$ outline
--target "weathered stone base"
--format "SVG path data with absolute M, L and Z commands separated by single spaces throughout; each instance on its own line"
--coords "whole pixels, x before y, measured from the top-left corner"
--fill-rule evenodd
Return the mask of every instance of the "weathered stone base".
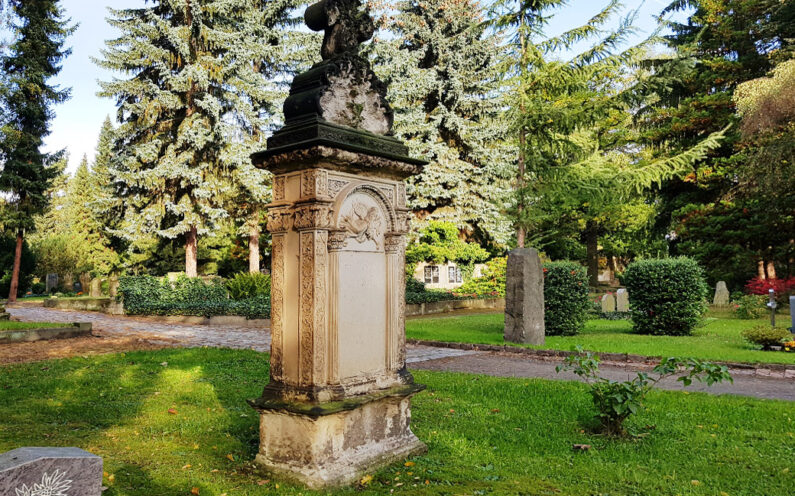
M 410 408 L 411 396 L 389 396 L 365 403 L 351 410 L 344 410 L 326 415 L 316 416 L 293 413 L 284 410 L 260 411 L 260 451 L 256 458 L 257 463 L 276 476 L 295 481 L 315 489 L 349 484 L 361 478 L 365 472 L 426 451 L 426 446 L 410 430 Z

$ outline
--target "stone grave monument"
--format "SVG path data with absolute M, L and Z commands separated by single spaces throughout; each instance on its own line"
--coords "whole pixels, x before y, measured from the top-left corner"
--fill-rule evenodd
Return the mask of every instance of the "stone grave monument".
M 52 292 L 58 288 L 58 274 L 54 273 L 50 273 L 46 275 L 46 283 L 45 281 L 46 293 L 50 294 Z
M 0 496 L 100 496 L 102 492 L 103 462 L 101 458 L 78 448 L 42 448 L 26 447 L 0 454 Z
M 726 283 L 723 281 L 719 281 L 716 286 L 713 301 L 713 305 L 718 306 L 728 306 L 730 302 L 730 294 L 727 287 Z
M 98 278 L 93 278 L 90 283 L 90 287 L 89 296 L 94 298 L 98 298 L 102 297 L 102 280 Z
M 529 248 L 518 248 L 511 251 L 508 256 L 506 274 L 506 301 L 504 337 L 505 341 L 538 345 L 544 344 L 545 340 L 544 307 L 544 281 L 541 261 L 536 249 Z
M 621 288 L 617 290 L 616 297 L 616 311 L 624 313 L 629 312 L 629 301 L 628 292 L 625 288 Z
M 323 61 L 296 77 L 284 105 L 285 125 L 268 140 L 268 149 L 251 157 L 256 165 L 273 172 L 273 201 L 268 207 L 268 229 L 272 236 L 272 310 L 270 380 L 261 397 L 249 403 L 260 413 L 260 445 L 256 461 L 269 471 L 316 488 L 345 484 L 360 478 L 363 472 L 426 450 L 410 429 L 411 398 L 424 387 L 415 383 L 405 365 L 405 302 L 404 237 L 410 224 L 403 179 L 420 172 L 423 162 L 408 158 L 407 147 L 391 135 L 392 112 L 386 100 L 386 86 L 374 75 L 367 60 L 359 55 L 359 44 L 373 36 L 374 22 L 359 0 L 325 0 L 307 8 L 304 19 L 311 29 L 325 31 L 322 54 Z
M 10 320 L 10 314 L 6 312 L 5 308 L 1 303 L 0 305 L 0 321 L 4 321 Z
M 607 313 L 611 313 L 616 311 L 616 300 L 613 294 L 607 293 L 602 296 L 601 301 L 601 306 L 602 312 Z
M 116 298 L 118 294 L 119 284 L 120 284 L 118 276 L 114 274 L 109 278 L 108 282 L 109 298 Z

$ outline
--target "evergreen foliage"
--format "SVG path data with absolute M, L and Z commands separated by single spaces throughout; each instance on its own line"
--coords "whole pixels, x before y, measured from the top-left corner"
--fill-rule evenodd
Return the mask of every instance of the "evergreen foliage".
M 630 310 L 634 331 L 643 334 L 681 336 L 690 335 L 707 310 L 706 300 L 709 290 L 704 277 L 704 271 L 695 260 L 683 257 L 663 259 L 649 259 L 637 261 L 629 265 L 623 276 L 623 281 L 627 288 L 630 301 Z
M 49 122 L 53 116 L 52 107 L 69 98 L 69 90 L 51 84 L 50 80 L 60 72 L 62 61 L 70 54 L 70 50 L 64 47 L 66 39 L 73 31 L 57 0 L 42 0 L 34 2 L 23 0 L 8 0 L 13 19 L 11 27 L 14 41 L 0 59 L 0 103 L 3 113 L 0 119 L 0 191 L 7 195 L 2 214 L 5 228 L 15 232 L 17 239 L 14 269 L 9 291 L 9 302 L 16 300 L 21 251 L 25 232 L 35 228 L 33 217 L 46 208 L 48 201 L 47 191 L 58 172 L 53 166 L 62 153 L 47 154 L 41 150 L 43 140 L 49 133 Z
M 115 155 L 110 167 L 117 195 L 124 199 L 124 216 L 117 233 L 130 240 L 141 240 L 152 234 L 169 239 L 185 237 L 186 269 L 189 275 L 196 275 L 197 235 L 208 233 L 228 215 L 228 202 L 237 195 L 242 185 L 262 199 L 263 176 L 251 167 L 249 155 L 255 146 L 251 137 L 273 118 L 273 109 L 262 111 L 268 101 L 273 106 L 273 86 L 264 75 L 272 70 L 271 55 L 280 38 L 276 35 L 264 36 L 259 22 L 273 13 L 269 6 L 277 6 L 281 13 L 266 24 L 272 28 L 282 22 L 293 3 L 266 3 L 243 0 L 160 0 L 145 8 L 112 10 L 109 22 L 123 33 L 120 38 L 108 41 L 98 65 L 129 77 L 101 83 L 101 95 L 117 99 L 119 127 L 115 132 L 114 149 Z
M 390 37 L 375 42 L 376 70 L 389 87 L 389 99 L 395 111 L 394 133 L 407 142 L 413 155 L 431 161 L 421 174 L 408 181 L 407 192 L 420 229 L 433 221 L 451 222 L 468 237 L 484 244 L 507 245 L 511 227 L 500 210 L 515 150 L 507 140 L 507 128 L 500 115 L 504 108 L 497 66 L 500 38 L 483 24 L 481 4 L 476 0 L 407 0 L 394 3 L 395 10 L 384 22 Z

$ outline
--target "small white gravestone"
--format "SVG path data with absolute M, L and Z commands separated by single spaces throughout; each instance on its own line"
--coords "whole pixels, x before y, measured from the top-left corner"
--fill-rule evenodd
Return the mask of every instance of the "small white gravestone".
M 621 288 L 617 290 L 616 297 L 616 311 L 624 313 L 629 312 L 629 304 L 628 293 L 625 288 Z
M 728 306 L 730 302 L 730 295 L 725 282 L 723 281 L 719 281 L 716 286 L 715 292 L 713 300 L 713 305 L 718 306 Z
M 101 458 L 79 448 L 25 447 L 0 454 L 0 496 L 100 496 L 102 492 L 103 462 Z
M 609 313 L 616 311 L 616 300 L 613 294 L 609 293 L 603 295 L 601 301 L 601 306 L 602 312 Z

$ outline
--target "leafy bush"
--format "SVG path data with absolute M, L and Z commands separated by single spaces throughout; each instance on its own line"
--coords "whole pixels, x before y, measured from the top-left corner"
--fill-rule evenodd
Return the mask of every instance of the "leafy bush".
M 36 282 L 31 285 L 30 290 L 34 295 L 41 295 L 45 294 L 46 290 L 46 284 L 41 282 Z
M 593 402 L 598 412 L 597 416 L 603 433 L 610 435 L 622 435 L 626 433 L 623 424 L 628 417 L 644 408 L 643 401 L 655 384 L 664 379 L 681 373 L 677 380 L 688 386 L 695 380 L 711 385 L 725 381 L 734 382 L 726 367 L 693 359 L 666 358 L 662 360 L 653 370 L 654 377 L 645 372 L 638 372 L 634 379 L 626 381 L 613 381 L 599 375 L 599 356 L 582 350 L 578 345 L 576 353 L 567 357 L 563 364 L 556 367 L 558 373 L 565 370 L 570 370 L 588 384 Z
M 690 335 L 707 310 L 706 299 L 709 289 L 705 281 L 703 269 L 692 259 L 682 257 L 678 258 L 641 260 L 628 265 L 624 275 L 624 282 L 629 292 L 630 308 L 634 331 L 643 334 L 680 336 L 678 335 Z
M 543 265 L 544 280 L 545 331 L 547 335 L 574 335 L 580 332 L 584 327 L 591 304 L 588 294 L 588 281 L 586 269 L 579 264 L 572 262 L 548 262 Z
M 239 300 L 254 298 L 258 296 L 270 296 L 271 288 L 271 276 L 266 274 L 243 272 L 237 274 L 232 278 L 226 281 L 226 287 L 232 299 Z
M 426 227 L 421 230 L 418 242 L 409 244 L 406 249 L 406 269 L 407 277 L 412 277 L 419 262 L 442 264 L 452 260 L 463 271 L 465 279 L 469 279 L 474 269 L 474 264 L 488 259 L 489 253 L 478 244 L 462 241 L 459 236 L 460 232 L 454 223 L 439 221 L 430 221 Z
M 761 317 L 766 313 L 767 309 L 765 305 L 766 301 L 765 297 L 758 295 L 745 295 L 732 302 L 733 312 L 736 317 L 742 319 L 757 319 Z
M 461 286 L 452 291 L 460 296 L 470 295 L 475 295 L 478 297 L 504 297 L 506 292 L 506 283 L 507 257 L 499 257 L 488 261 L 483 271 L 482 276 L 468 280 Z
M 743 338 L 754 344 L 762 346 L 762 350 L 770 350 L 772 346 L 781 346 L 785 340 L 789 340 L 793 337 L 789 331 L 783 328 L 773 328 L 768 325 L 759 325 L 752 328 L 744 330 L 742 333 Z
M 223 315 L 236 315 L 251 318 L 267 318 L 270 314 L 270 296 L 261 295 L 241 300 L 230 300 L 224 283 L 220 279 L 206 282 L 201 279 L 182 276 L 174 282 L 149 276 L 126 276 L 119 279 L 119 297 L 123 298 L 125 310 L 130 315 L 176 315 L 209 317 Z
M 446 301 L 450 300 L 463 299 L 449 291 L 443 290 L 430 290 L 426 289 L 425 284 L 411 277 L 406 279 L 406 290 L 405 299 L 407 304 L 414 304 L 431 303 L 439 301 Z

